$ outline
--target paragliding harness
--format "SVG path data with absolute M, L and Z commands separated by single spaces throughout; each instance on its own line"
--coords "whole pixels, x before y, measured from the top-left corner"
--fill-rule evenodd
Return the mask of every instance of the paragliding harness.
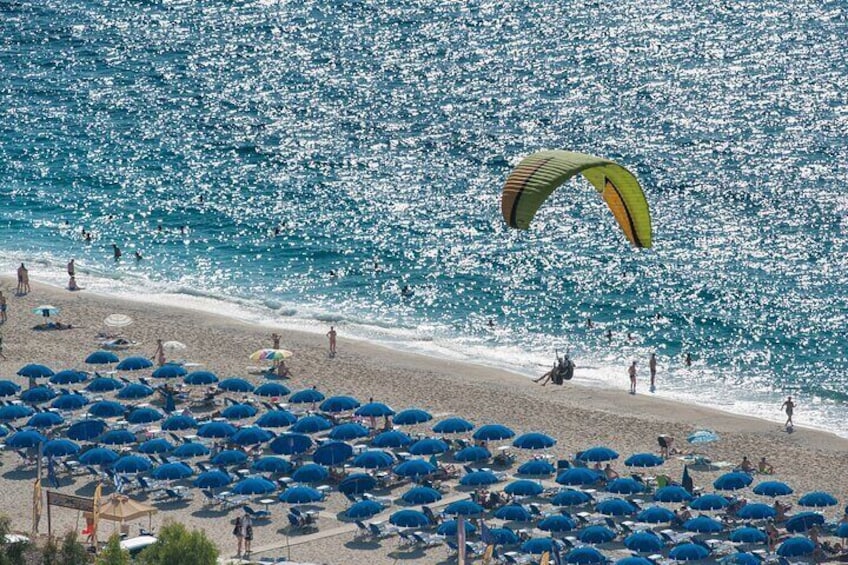
M 553 384 L 562 385 L 564 381 L 573 379 L 575 366 L 573 362 L 569 357 L 568 353 L 567 351 L 564 358 L 560 360 L 551 377 Z

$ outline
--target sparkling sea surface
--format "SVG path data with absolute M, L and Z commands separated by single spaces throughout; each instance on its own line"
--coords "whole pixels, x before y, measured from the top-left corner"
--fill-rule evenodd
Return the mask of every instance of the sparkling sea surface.
M 642 361 L 641 393 L 650 351 L 660 358 L 659 395 L 778 420 L 784 395 L 799 395 L 798 422 L 848 435 L 848 61 L 848 2 L 841 1 L 450 1 L 0 1 L 0 266 L 7 274 L 25 260 L 34 278 L 64 285 L 64 263 L 75 256 L 81 285 L 101 293 L 138 294 L 138 289 L 246 318 L 322 331 L 335 322 L 343 334 L 420 352 L 508 367 L 531 375 L 544 372 L 558 346 L 576 356 L 578 382 L 625 389 L 630 359 Z M 557 147 L 615 158 L 640 177 L 653 212 L 655 248 L 630 249 L 600 198 L 584 180 L 572 180 L 553 195 L 528 232 L 510 231 L 500 217 L 500 189 L 512 166 L 529 153 Z M 112 261 L 111 243 L 124 249 L 123 261 Z M 681 360 L 688 351 L 695 361 L 688 370 Z M 81 229 L 95 234 L 86 244 Z

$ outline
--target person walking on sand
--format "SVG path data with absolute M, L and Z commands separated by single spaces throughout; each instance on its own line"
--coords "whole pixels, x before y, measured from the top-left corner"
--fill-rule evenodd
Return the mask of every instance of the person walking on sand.
M 656 389 L 655 384 L 655 380 L 657 368 L 656 354 L 652 353 L 649 361 L 650 377 L 650 391 L 654 393 Z
M 7 302 L 6 298 L 0 290 L 0 322 L 7 322 Z
M 630 394 L 636 394 L 636 388 L 637 362 L 634 360 L 628 370 L 628 372 L 630 379 Z
M 22 262 L 20 266 L 17 270 L 17 280 L 18 278 L 17 293 L 20 295 L 24 295 L 30 292 L 30 288 L 28 276 L 28 271 Z
M 114 258 L 116 261 L 120 259 L 122 255 L 122 253 L 120 249 L 116 244 L 112 244 Z
M 75 259 L 72 258 L 68 263 L 67 266 L 67 272 L 70 278 L 71 277 L 75 277 Z
M 787 417 L 785 425 L 786 429 L 790 429 L 794 427 L 793 418 L 794 407 L 796 406 L 793 401 L 791 396 L 788 396 L 787 400 L 781 405 L 781 409 L 785 410 Z
M 276 333 L 272 333 L 271 335 L 273 347 L 273 349 L 279 349 L 280 347 L 280 343 L 281 337 L 280 335 Z
M 332 325 L 329 332 L 326 334 L 329 340 L 329 349 L 330 357 L 335 357 L 336 353 L 336 341 L 337 333 Z
M 160 367 L 164 365 L 166 361 L 164 350 L 163 342 L 161 339 L 157 339 L 157 346 L 155 351 L 151 359 L 155 359 L 157 363 Z
M 252 518 L 246 512 L 242 517 L 241 525 L 242 529 L 242 535 L 244 542 L 244 555 L 247 556 L 251 554 L 251 544 L 253 537 L 253 531 Z
M 244 533 L 243 535 L 244 528 L 243 526 L 244 516 L 236 516 L 233 532 L 233 534 L 237 539 L 237 557 L 241 557 L 244 541 Z

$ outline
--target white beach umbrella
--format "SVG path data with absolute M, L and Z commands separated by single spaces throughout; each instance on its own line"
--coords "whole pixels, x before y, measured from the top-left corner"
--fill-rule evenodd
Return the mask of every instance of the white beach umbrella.
M 167 341 L 163 343 L 163 349 L 172 351 L 185 350 L 188 348 L 184 343 L 177 341 Z
M 133 323 L 133 320 L 129 315 L 117 314 L 110 314 L 104 319 L 104 323 L 107 327 L 118 328 L 129 326 Z

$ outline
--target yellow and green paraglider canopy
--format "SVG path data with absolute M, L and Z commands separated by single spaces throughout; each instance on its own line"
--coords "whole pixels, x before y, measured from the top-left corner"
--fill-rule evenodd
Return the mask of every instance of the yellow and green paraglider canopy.
M 576 174 L 582 174 L 602 196 L 628 240 L 636 247 L 649 248 L 652 244 L 652 233 L 650 211 L 643 192 L 635 176 L 625 168 L 611 160 L 581 153 L 557 150 L 536 152 L 523 159 L 506 180 L 502 196 L 502 211 L 504 219 L 510 227 L 527 230 L 540 205 L 561 185 Z

